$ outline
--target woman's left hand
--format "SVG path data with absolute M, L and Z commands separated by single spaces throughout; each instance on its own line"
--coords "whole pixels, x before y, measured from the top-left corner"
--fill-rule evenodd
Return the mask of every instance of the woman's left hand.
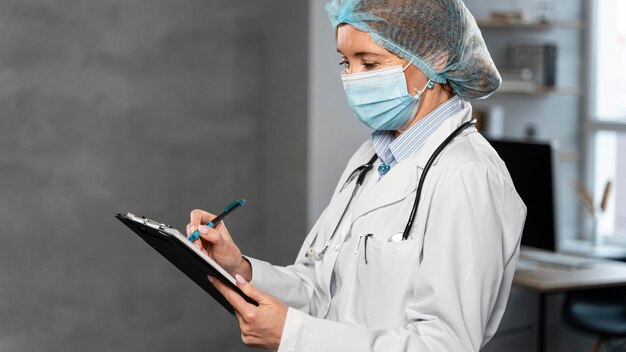
M 225 297 L 235 310 L 241 332 L 241 338 L 245 345 L 251 347 L 268 349 L 276 351 L 279 346 L 288 310 L 288 306 L 273 296 L 262 291 L 246 281 L 240 275 L 236 275 L 237 286 L 249 297 L 258 303 L 259 307 L 247 302 L 237 293 L 223 283 L 218 279 L 211 278 L 210 280 L 218 291 Z

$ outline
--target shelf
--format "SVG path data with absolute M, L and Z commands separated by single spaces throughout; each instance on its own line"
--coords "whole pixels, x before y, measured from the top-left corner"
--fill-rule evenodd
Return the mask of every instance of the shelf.
M 502 95 L 518 95 L 541 96 L 553 95 L 574 96 L 582 96 L 582 89 L 579 87 L 551 87 L 548 86 L 544 87 L 539 87 L 536 89 L 531 91 L 527 90 L 508 90 L 506 91 L 496 90 L 495 94 Z
M 557 28 L 566 28 L 581 29 L 585 27 L 582 21 L 556 21 L 552 22 L 534 21 L 526 21 L 522 22 L 514 21 L 499 21 L 487 19 L 478 19 L 477 22 L 478 26 L 483 29 L 520 29 L 543 30 Z
M 556 156 L 557 160 L 561 162 L 579 162 L 580 160 L 580 153 L 577 151 L 559 151 Z

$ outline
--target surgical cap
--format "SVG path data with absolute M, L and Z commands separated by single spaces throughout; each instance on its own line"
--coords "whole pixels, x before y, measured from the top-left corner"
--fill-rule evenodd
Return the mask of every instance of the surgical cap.
M 357 29 L 369 33 L 374 41 L 398 56 L 410 62 L 418 68 L 432 81 L 444 84 L 449 83 L 458 95 L 466 99 L 486 98 L 498 88 L 501 82 L 501 78 L 491 58 L 475 20 L 461 0 L 333 0 L 325 5 L 334 30 L 342 23 L 351 25 Z

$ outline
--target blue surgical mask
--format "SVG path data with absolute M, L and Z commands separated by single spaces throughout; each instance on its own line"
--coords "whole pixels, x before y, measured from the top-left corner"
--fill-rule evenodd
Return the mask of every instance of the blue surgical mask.
M 426 88 L 433 88 L 433 83 L 429 80 L 425 87 L 414 96 L 409 94 L 404 73 L 409 64 L 405 68 L 401 65 L 369 72 L 350 74 L 341 73 L 341 77 L 349 104 L 358 119 L 373 130 L 396 130 L 405 128 L 412 120 L 419 108 L 421 97 Z

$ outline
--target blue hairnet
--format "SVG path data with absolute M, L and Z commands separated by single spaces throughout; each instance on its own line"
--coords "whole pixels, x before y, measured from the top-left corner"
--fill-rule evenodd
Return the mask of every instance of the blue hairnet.
M 491 58 L 475 20 L 461 0 L 333 0 L 325 5 L 334 30 L 342 23 L 350 24 L 357 29 L 369 33 L 374 41 L 396 55 L 410 62 L 422 71 L 432 81 L 440 83 L 449 83 L 457 95 L 467 99 L 486 98 L 498 88 L 501 82 L 501 78 Z

